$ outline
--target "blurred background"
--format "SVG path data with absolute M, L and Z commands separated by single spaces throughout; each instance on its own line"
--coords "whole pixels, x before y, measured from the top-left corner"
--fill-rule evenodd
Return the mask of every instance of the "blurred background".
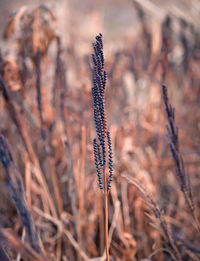
M 109 227 L 111 260 L 200 260 L 200 235 L 197 228 L 200 217 L 200 201 L 199 197 L 200 175 L 200 44 L 200 2 L 193 0 L 168 1 L 150 0 L 133 1 L 123 0 L 93 1 L 89 0 L 31 1 L 1 1 L 0 56 L 1 93 L 0 98 L 0 131 L 8 141 L 14 161 L 10 158 L 6 145 L 0 142 L 0 152 L 2 164 L 0 172 L 0 224 L 2 233 L 12 230 L 17 236 L 13 241 L 9 240 L 11 236 L 6 234 L 2 248 L 11 260 L 36 260 L 23 247 L 25 243 L 34 251 L 49 260 L 105 260 L 104 241 L 104 205 L 101 192 L 98 187 L 93 155 L 92 141 L 95 136 L 91 90 L 92 84 L 91 67 L 92 45 L 98 32 L 103 34 L 105 66 L 108 78 L 106 89 L 106 113 L 113 146 L 114 174 L 109 200 Z M 165 110 L 161 85 L 163 70 L 163 61 L 168 62 L 164 82 L 168 90 L 169 102 L 175 110 L 175 124 L 178 128 L 178 138 L 177 155 L 187 186 L 181 190 L 181 180 L 177 173 L 176 159 L 171 157 L 169 146 L 172 142 L 171 136 L 167 134 L 166 125 L 168 121 Z M 28 229 L 20 210 L 23 206 L 31 216 L 30 221 L 32 229 Z M 188 206 L 186 194 L 192 198 L 192 207 Z M 3 163 L 4 156 L 9 158 L 8 166 Z

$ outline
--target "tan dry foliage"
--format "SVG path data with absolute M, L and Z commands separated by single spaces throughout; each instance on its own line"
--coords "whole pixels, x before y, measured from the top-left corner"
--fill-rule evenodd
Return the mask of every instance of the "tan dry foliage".
M 57 27 L 57 19 L 53 12 L 45 5 L 41 5 L 33 10 L 29 10 L 28 8 L 24 7 L 20 8 L 11 19 L 8 23 L 4 35 L 5 39 L 11 38 L 12 35 L 17 43 L 18 49 L 18 55 L 22 55 L 24 57 L 30 57 L 34 61 L 37 50 L 39 49 L 43 57 L 47 59 L 47 52 L 50 45 L 53 41 L 58 39 L 58 35 L 56 31 Z
M 12 91 L 17 91 L 21 89 L 21 84 L 20 80 L 19 69 L 17 64 L 15 60 L 13 59 L 9 59 L 5 61 L 2 67 L 2 69 L 4 77 L 5 83 L 9 86 Z

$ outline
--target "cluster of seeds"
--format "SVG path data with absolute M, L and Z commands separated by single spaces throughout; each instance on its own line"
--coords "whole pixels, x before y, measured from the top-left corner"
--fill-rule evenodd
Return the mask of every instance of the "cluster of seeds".
M 100 34 L 96 37 L 96 41 L 93 45 L 94 53 L 92 54 L 93 68 L 93 80 L 92 93 L 94 113 L 94 121 L 97 135 L 98 139 L 93 139 L 93 145 L 95 162 L 99 185 L 100 189 L 104 190 L 102 179 L 103 175 L 106 175 L 105 172 L 107 160 L 105 155 L 108 155 L 108 160 L 109 176 L 107 182 L 107 190 L 110 190 L 113 173 L 113 164 L 112 149 L 112 145 L 110 136 L 110 132 L 107 129 L 107 124 L 105 110 L 105 97 L 106 77 L 106 73 L 104 69 L 104 60 L 103 49 L 102 34 Z

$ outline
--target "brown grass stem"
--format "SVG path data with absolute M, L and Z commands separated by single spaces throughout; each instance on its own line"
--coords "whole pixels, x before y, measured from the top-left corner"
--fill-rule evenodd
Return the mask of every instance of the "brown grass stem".
M 64 228 L 64 225 L 65 219 L 63 219 L 63 222 L 60 220 L 49 215 L 50 214 L 45 213 L 36 207 L 33 207 L 33 211 L 34 211 L 39 215 L 51 222 L 58 227 L 59 231 L 65 234 L 69 241 L 77 252 L 84 260 L 88 261 L 89 259 L 85 252 L 82 250 L 80 246 L 76 241 L 72 235 L 68 230 Z
M 37 170 L 38 175 L 37 176 L 38 181 L 42 186 L 44 190 L 44 195 L 46 198 L 49 204 L 48 204 L 51 211 L 54 216 L 57 216 L 56 210 L 51 197 L 45 178 L 43 173 L 42 172 L 38 158 L 34 150 L 30 140 L 26 126 L 24 123 L 25 122 L 23 118 L 22 118 L 18 109 L 16 106 L 4 81 L 2 77 L 0 80 L 0 88 L 2 89 L 5 102 L 6 102 L 8 111 L 10 115 L 10 116 L 17 128 L 21 137 L 30 160 L 33 164 Z
M 23 242 L 14 234 L 9 230 L 5 229 L 1 229 L 0 232 L 0 237 L 2 241 L 3 241 L 18 252 L 20 252 L 23 258 L 24 256 L 25 260 L 40 261 L 47 261 L 47 259 L 40 255 L 32 248 L 30 246 Z
M 104 194 L 105 210 L 105 239 L 106 249 L 106 253 L 107 261 L 109 261 L 110 260 L 109 255 L 109 249 L 108 234 L 108 193 L 106 189 Z M 107 181 L 105 178 L 104 180 L 104 185 L 108 184 L 107 183 Z M 106 184 L 105 182 L 106 180 Z
M 58 208 L 59 215 L 61 216 L 61 215 L 63 211 L 63 206 L 62 199 L 59 186 L 58 179 L 56 174 L 55 161 L 53 157 L 51 157 L 49 158 L 50 168 L 52 170 L 50 170 L 52 182 L 55 196 Z

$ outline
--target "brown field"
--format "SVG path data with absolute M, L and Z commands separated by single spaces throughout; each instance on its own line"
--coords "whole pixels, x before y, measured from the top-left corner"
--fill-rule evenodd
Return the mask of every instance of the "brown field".
M 158 0 L 124 1 L 120 0 L 98 1 L 39 1 L 9 1 L 0 1 L 1 12 L 0 45 L 0 242 L 0 260 L 31 261 L 41 260 L 58 261 L 104 261 L 143 261 L 200 260 L 200 48 L 200 3 L 196 1 L 162 1 Z M 103 50 L 105 62 L 105 69 L 99 52 L 92 48 L 100 32 L 103 36 Z M 100 168 L 103 190 L 99 188 L 95 164 Z M 96 137 L 100 152 L 93 155 L 93 141 Z M 107 194 L 107 186 L 113 163 L 113 174 L 111 187 Z M 106 88 L 101 90 L 106 77 L 102 75 L 105 70 L 107 74 Z M 97 163 L 104 158 L 104 141 L 106 163 Z M 110 259 L 106 254 L 106 246 L 108 242 Z M 113 149 L 107 135 L 109 129 Z M 108 236 L 105 230 L 108 223 Z

